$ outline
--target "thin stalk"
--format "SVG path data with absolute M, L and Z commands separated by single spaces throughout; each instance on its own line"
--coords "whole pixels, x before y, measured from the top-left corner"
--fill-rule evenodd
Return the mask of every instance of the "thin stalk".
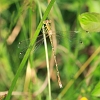
M 49 96 L 49 100 L 51 100 L 51 91 L 50 78 L 50 72 L 49 68 L 50 68 L 49 64 L 49 60 L 47 47 L 47 43 L 45 34 L 44 25 L 42 28 L 43 33 L 44 43 L 45 50 L 46 58 L 47 70 L 48 80 L 48 84 Z M 38 1 L 39 10 L 41 19 L 42 19 L 42 14 L 39 3 Z
M 47 69 L 48 79 L 48 83 L 49 95 L 49 100 L 51 100 L 51 91 L 50 78 L 50 72 L 49 67 L 50 69 L 49 62 L 48 54 L 47 45 L 45 33 L 45 31 L 46 30 L 42 29 L 43 31 L 44 43 L 45 49 L 46 59 Z
M 28 48 L 24 56 L 24 57 L 21 62 L 17 71 L 13 80 L 11 84 L 11 86 L 5 99 L 6 100 L 10 100 L 11 95 L 14 88 L 18 79 L 18 78 L 20 75 L 22 71 L 27 60 L 32 49 L 33 48 Z M 48 6 L 45 12 L 43 17 L 40 22 L 35 32 L 34 36 L 30 42 L 29 47 L 32 47 L 33 46 L 40 31 L 43 24 L 43 22 L 47 17 L 55 1 L 56 0 L 51 0 L 51 1 Z

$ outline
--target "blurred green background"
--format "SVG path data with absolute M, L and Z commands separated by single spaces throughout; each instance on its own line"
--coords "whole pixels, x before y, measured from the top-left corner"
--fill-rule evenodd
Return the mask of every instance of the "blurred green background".
M 98 50 L 100 42 L 100 33 L 90 33 L 83 31 L 79 23 L 78 18 L 79 14 L 86 12 L 95 12 L 100 13 L 100 0 L 56 0 L 55 4 L 54 4 L 50 13 L 47 19 L 49 19 L 52 21 L 51 28 L 58 37 L 54 36 L 53 40 L 56 51 L 57 60 L 59 68 L 61 79 L 63 86 L 62 90 L 59 87 L 57 81 L 56 75 L 56 71 L 51 45 L 48 38 L 47 38 L 49 58 L 50 63 L 51 79 L 51 88 L 52 100 L 83 100 L 82 97 L 86 97 L 89 100 L 99 100 L 100 98 L 92 96 L 91 93 L 95 86 L 100 80 L 100 56 Z M 0 97 L 6 94 L 10 87 L 13 79 L 16 73 L 24 54 L 28 47 L 25 42 L 22 44 L 22 48 L 18 48 L 18 43 L 22 41 L 28 41 L 33 37 L 34 39 L 34 33 L 41 19 L 38 5 L 35 0 L 0 0 Z M 32 50 L 24 68 L 19 78 L 12 94 L 11 100 L 48 100 L 48 92 L 47 77 L 47 73 L 45 53 L 44 45 L 39 42 L 35 48 L 37 50 Z M 49 0 L 39 0 L 40 9 L 43 15 L 45 10 L 48 5 Z M 38 40 L 42 40 L 41 36 Z M 58 40 L 59 44 L 56 44 Z M 42 33 L 40 31 L 40 36 Z

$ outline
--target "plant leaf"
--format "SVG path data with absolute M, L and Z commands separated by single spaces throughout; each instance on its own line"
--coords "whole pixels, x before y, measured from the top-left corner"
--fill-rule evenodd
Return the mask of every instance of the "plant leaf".
M 93 96 L 100 97 L 100 82 L 99 81 L 93 90 L 92 93 Z
M 81 26 L 83 29 L 84 30 L 90 32 L 100 32 L 100 13 L 91 13 L 87 12 L 85 13 L 84 13 L 80 15 L 79 16 L 79 21 L 81 25 Z

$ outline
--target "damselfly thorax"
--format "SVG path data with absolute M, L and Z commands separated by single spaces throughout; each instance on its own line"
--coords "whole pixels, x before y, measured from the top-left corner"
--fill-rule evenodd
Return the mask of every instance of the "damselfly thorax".
M 44 21 L 43 22 L 44 26 L 47 34 L 50 35 L 52 35 L 53 34 L 51 28 L 51 20 L 46 20 Z

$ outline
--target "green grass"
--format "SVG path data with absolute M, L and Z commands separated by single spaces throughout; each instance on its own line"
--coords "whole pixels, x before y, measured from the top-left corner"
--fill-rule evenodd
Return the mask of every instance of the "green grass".
M 50 4 L 45 0 L 34 1 L 32 0 L 29 1 L 25 0 L 20 1 L 20 0 L 13 1 L 13 0 L 8 1 L 6 0 L 0 0 L 0 96 L 7 94 L 4 100 L 26 100 L 24 99 L 31 100 L 69 100 L 80 100 L 81 97 L 85 97 L 89 100 L 99 100 L 99 97 L 94 96 L 91 94 L 93 89 L 94 89 L 96 84 L 100 81 L 100 54 L 99 56 L 100 50 L 100 36 L 99 38 L 100 33 L 93 32 L 87 33 L 81 28 L 78 18 L 79 14 L 86 12 L 96 12 L 100 13 L 99 9 L 100 7 L 100 1 L 98 0 L 51 0 Z M 57 81 L 56 74 L 55 64 L 53 59 L 51 46 L 48 37 L 47 40 L 47 49 L 49 60 L 49 64 L 46 64 L 46 61 L 44 45 L 42 44 L 33 52 L 34 47 L 33 46 L 39 34 L 41 35 L 41 29 L 43 25 L 43 21 L 49 18 L 52 22 L 51 25 L 52 29 L 57 35 L 60 34 L 65 37 L 59 37 L 59 44 L 56 44 L 57 40 L 56 35 L 54 38 L 54 44 L 56 51 L 57 60 L 63 87 L 64 88 L 60 89 Z M 19 42 L 25 40 L 29 39 L 31 37 L 29 47 L 26 51 L 25 55 L 20 59 L 19 56 L 20 49 L 17 47 Z M 79 31 L 75 36 L 75 38 L 69 40 L 68 35 L 73 35 L 75 30 Z M 15 38 L 15 40 L 13 36 L 9 41 L 8 38 L 14 33 Z M 48 90 L 48 79 L 49 79 L 51 87 L 50 86 Z M 47 67 L 49 65 L 50 67 L 49 71 L 47 73 Z M 47 77 L 48 73 L 51 74 L 50 78 Z M 82 43 L 78 43 L 81 39 Z M 73 30 L 72 34 L 69 32 Z M 15 36 L 16 32 L 18 36 Z M 40 18 L 43 14 L 42 19 Z M 59 32 L 61 33 L 56 33 L 56 31 Z M 5 92 L 8 91 L 8 94 Z
M 9 100 L 12 92 L 16 84 L 16 80 L 17 81 L 20 74 L 21 74 L 21 70 L 22 71 L 25 64 L 27 60 L 32 48 L 28 48 L 23 59 L 22 60 L 17 71 L 15 76 L 13 80 L 10 88 L 8 92 L 8 95 L 7 95 L 5 100 Z M 52 7 L 54 2 L 56 1 L 54 0 L 52 0 L 46 10 L 43 17 L 40 22 L 37 28 L 33 39 L 32 40 L 31 42 L 30 40 L 30 45 L 28 46 L 32 46 L 34 44 L 39 33 L 43 24 L 44 19 L 45 20 L 49 13 Z

